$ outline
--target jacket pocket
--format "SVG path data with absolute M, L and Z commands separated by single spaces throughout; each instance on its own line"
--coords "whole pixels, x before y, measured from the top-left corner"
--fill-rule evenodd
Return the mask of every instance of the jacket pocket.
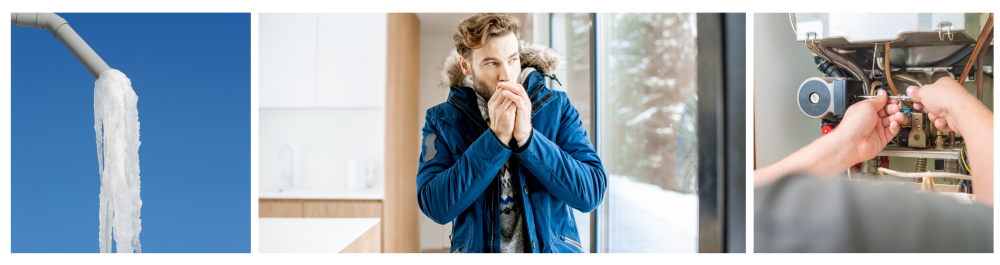
M 568 244 L 575 248 L 574 250 L 579 252 L 577 253 L 584 253 L 583 248 L 581 244 L 575 240 L 565 236 L 560 236 L 560 238 L 563 242 Z
M 459 245 L 455 246 L 451 252 L 452 253 L 468 253 L 468 251 L 465 247 L 464 244 Z

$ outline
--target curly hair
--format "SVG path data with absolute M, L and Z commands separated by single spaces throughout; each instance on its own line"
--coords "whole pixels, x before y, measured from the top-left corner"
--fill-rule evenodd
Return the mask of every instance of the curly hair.
M 460 23 L 453 36 L 454 43 L 456 51 L 463 57 L 469 59 L 474 49 L 478 49 L 485 45 L 487 41 L 495 37 L 501 37 L 511 33 L 515 34 L 515 36 L 519 41 L 521 37 L 517 19 L 506 13 L 479 13 L 464 20 Z M 518 48 L 520 51 L 520 42 Z

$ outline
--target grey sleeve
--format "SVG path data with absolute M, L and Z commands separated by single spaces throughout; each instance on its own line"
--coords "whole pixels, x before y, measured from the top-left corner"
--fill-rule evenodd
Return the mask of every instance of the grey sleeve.
M 795 174 L 783 178 L 769 185 L 756 189 L 754 193 L 754 252 L 912 252 L 993 252 L 993 209 L 977 204 L 962 204 L 943 196 L 916 192 L 900 185 L 863 183 L 854 181 L 842 180 L 825 181 L 811 176 Z

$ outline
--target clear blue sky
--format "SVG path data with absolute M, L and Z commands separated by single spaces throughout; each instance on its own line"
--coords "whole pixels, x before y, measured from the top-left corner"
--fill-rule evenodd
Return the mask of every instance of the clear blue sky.
M 143 252 L 250 252 L 250 54 L 250 14 L 83 14 L 59 13 L 74 29 L 111 67 L 126 74 L 139 98 L 141 194 L 143 205 L 141 209 L 142 230 L 140 236 Z M 46 30 L 11 26 L 11 252 L 98 252 L 99 177 L 94 126 L 93 101 L 94 79 L 66 48 Z

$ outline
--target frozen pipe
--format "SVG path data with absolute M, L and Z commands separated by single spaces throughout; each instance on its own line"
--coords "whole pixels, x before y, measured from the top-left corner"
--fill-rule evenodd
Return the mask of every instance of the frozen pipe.
M 101 73 L 107 70 L 111 69 L 96 53 L 71 27 L 66 20 L 53 13 L 11 13 L 11 21 L 12 25 L 31 28 L 46 29 L 64 45 L 83 65 L 95 78 L 99 78 Z

